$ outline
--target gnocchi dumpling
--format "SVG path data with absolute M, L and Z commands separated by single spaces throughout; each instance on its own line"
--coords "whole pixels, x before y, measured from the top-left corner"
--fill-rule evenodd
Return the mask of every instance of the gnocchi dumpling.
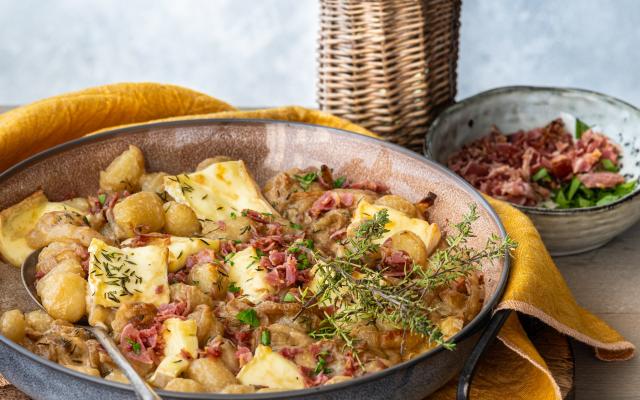
M 24 338 L 27 325 L 24 314 L 19 310 L 16 309 L 5 312 L 0 318 L 0 332 L 9 339 L 17 343 L 21 342 Z
M 75 273 L 62 270 L 57 272 L 55 268 L 35 285 L 45 311 L 55 319 L 59 319 L 71 322 L 76 322 L 85 316 L 86 308 L 87 281 L 79 275 Z
M 123 191 L 127 190 L 132 192 L 139 190 L 140 186 L 139 180 L 145 171 L 144 164 L 144 157 L 142 151 L 136 146 L 130 145 L 129 148 L 113 160 L 105 170 L 100 172 L 99 182 L 101 190 L 108 191 Z
M 149 192 L 140 192 L 127 197 L 123 200 L 115 205 L 113 209 L 113 215 L 116 226 L 115 233 L 120 238 L 127 238 L 136 236 L 137 233 L 159 232 L 165 224 L 165 218 L 162 201 L 157 194 Z

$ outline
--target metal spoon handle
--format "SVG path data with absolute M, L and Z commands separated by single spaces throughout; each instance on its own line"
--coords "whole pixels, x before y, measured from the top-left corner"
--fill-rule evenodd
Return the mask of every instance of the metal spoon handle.
M 157 394 L 155 392 L 144 379 L 140 377 L 136 371 L 126 359 L 120 351 L 112 338 L 103 328 L 97 327 L 90 327 L 91 331 L 118 367 L 121 368 L 133 386 L 138 398 L 144 400 L 161 400 L 162 398 Z

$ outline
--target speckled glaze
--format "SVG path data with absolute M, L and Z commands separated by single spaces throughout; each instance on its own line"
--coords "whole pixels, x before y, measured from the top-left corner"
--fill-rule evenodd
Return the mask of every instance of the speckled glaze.
M 601 94 L 585 90 L 535 87 L 505 87 L 481 93 L 461 101 L 444 111 L 434 122 L 430 128 L 425 143 L 425 155 L 445 165 L 450 155 L 461 148 L 463 144 L 473 141 L 489 133 L 493 124 L 506 133 L 543 126 L 564 112 L 579 118 L 590 125 L 596 125 L 623 148 L 622 167 L 621 171 L 627 179 L 637 179 L 640 174 L 640 110 L 620 100 Z M 536 207 L 517 206 L 532 219 L 550 253 L 557 256 L 580 253 L 602 246 L 637 222 L 640 217 L 640 187 L 632 193 L 610 205 L 577 209 L 553 210 Z
M 216 155 L 224 155 L 243 159 L 260 184 L 278 172 L 292 167 L 318 166 L 324 163 L 334 167 L 338 175 L 345 175 L 353 179 L 366 178 L 386 182 L 395 193 L 417 200 L 431 190 L 439 196 L 429 216 L 446 230 L 449 221 L 459 221 L 471 203 L 477 204 L 480 218 L 474 226 L 477 236 L 470 245 L 479 246 L 492 234 L 505 235 L 502 225 L 490 206 L 464 181 L 439 165 L 400 147 L 375 139 L 333 129 L 310 125 L 281 122 L 249 120 L 193 120 L 148 125 L 117 130 L 67 143 L 33 157 L 0 175 L 0 210 L 15 203 L 41 187 L 51 199 L 60 199 L 72 195 L 85 195 L 95 192 L 98 186 L 98 172 L 130 144 L 138 145 L 145 154 L 148 171 L 163 171 L 175 173 L 191 170 L 204 158 Z M 485 304 L 479 315 L 454 338 L 458 348 L 454 351 L 437 348 L 414 359 L 377 373 L 348 382 L 300 391 L 246 395 L 194 394 L 159 391 L 164 399 L 357 399 L 420 399 L 438 389 L 458 372 L 488 322 L 507 281 L 510 260 L 506 259 L 484 266 L 486 287 Z M 75 400 L 98 399 L 131 399 L 133 395 L 128 386 L 84 375 L 38 357 L 0 335 L 0 372 L 19 388 L 35 399 Z M 18 307 L 26 311 L 34 308 L 20 282 L 18 269 L 2 264 L 0 268 L 0 311 Z

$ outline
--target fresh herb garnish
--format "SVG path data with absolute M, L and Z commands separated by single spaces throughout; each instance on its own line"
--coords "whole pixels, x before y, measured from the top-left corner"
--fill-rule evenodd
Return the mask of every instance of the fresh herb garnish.
M 260 324 L 256 311 L 253 309 L 248 309 L 240 311 L 236 316 L 236 319 L 243 323 L 248 325 L 254 328 L 258 327 Z
M 314 374 L 318 375 L 318 374 L 322 373 L 327 374 L 334 372 L 329 368 L 327 368 L 327 362 L 325 358 L 325 355 L 319 353 L 315 369 L 314 370 Z
M 334 179 L 333 186 L 335 188 L 342 188 L 346 182 L 346 177 L 342 176 L 343 177 L 340 177 L 335 180 Z
M 468 239 L 474 236 L 471 226 L 478 218 L 475 206 L 471 206 L 470 211 L 459 224 L 455 225 L 456 231 L 446 238 L 446 248 L 436 250 L 429 260 L 429 268 L 413 265 L 405 268 L 405 276 L 390 284 L 384 273 L 385 269 L 379 270 L 367 264 L 371 254 L 379 250 L 378 242 L 386 231 L 385 227 L 389 220 L 386 210 L 379 211 L 357 228 L 353 237 L 346 240 L 344 254 L 332 259 L 326 259 L 316 253 L 318 285 L 314 295 L 302 305 L 304 309 L 325 304 L 332 304 L 335 311 L 331 314 L 325 313 L 319 328 L 309 334 L 316 339 L 340 338 L 357 359 L 354 340 L 348 328 L 350 321 L 365 321 L 380 320 L 398 327 L 403 331 L 424 336 L 428 340 L 452 350 L 454 344 L 447 341 L 437 324 L 430 320 L 431 309 L 423 302 L 425 294 L 436 288 L 448 285 L 480 268 L 483 262 L 495 260 L 508 254 L 516 245 L 509 237 L 502 240 L 495 235 L 490 238 L 483 249 L 479 250 L 467 246 Z M 404 350 L 404 338 L 401 345 L 401 354 Z M 359 274 L 357 280 L 353 275 L 356 270 Z
M 572 179 L 566 196 L 567 200 L 571 201 L 582 184 L 581 180 L 576 176 L 575 175 Z
M 105 206 L 104 205 L 106 201 L 106 194 L 100 194 L 98 195 L 98 199 L 99 201 L 101 206 Z
M 559 209 L 574 208 L 582 208 L 605 205 L 614 202 L 627 195 L 633 192 L 637 184 L 637 180 L 633 180 L 620 184 L 613 188 L 607 189 L 603 189 L 595 188 L 591 189 L 582 184 L 578 177 L 574 177 L 571 181 L 562 185 L 555 193 L 553 199 Z
M 301 225 L 296 223 L 290 222 L 289 227 L 293 229 L 300 230 L 302 230 L 303 229 Z
M 288 302 L 288 303 L 292 302 L 296 302 L 297 301 L 296 297 L 292 294 L 287 292 L 283 298 L 283 302 Z
M 590 129 L 590 126 L 585 123 L 579 119 L 577 117 L 576 119 L 575 130 L 576 134 L 576 138 L 580 139 L 582 137 L 583 133 Z
M 310 188 L 311 184 L 318 178 L 318 174 L 315 172 L 311 172 L 304 175 L 294 175 L 295 180 L 296 179 L 303 190 L 306 191 Z
M 228 291 L 232 293 L 238 293 L 240 291 L 240 287 L 237 286 L 235 282 L 231 282 L 231 283 L 228 287 Z
M 547 169 L 543 167 L 543 168 L 540 169 L 533 175 L 532 180 L 537 182 L 538 181 L 545 179 L 550 179 L 550 177 Z
M 619 170 L 619 168 L 609 159 L 605 159 L 602 159 L 601 163 L 604 169 L 609 172 L 618 172 Z
M 296 260 L 297 258 L 297 263 L 296 268 L 299 270 L 304 270 L 309 268 L 310 266 L 310 262 L 306 254 L 305 253 L 301 253 L 297 255 Z
M 138 355 L 141 353 L 142 347 L 141 349 L 141 344 L 136 341 L 135 341 L 130 338 L 126 338 L 127 342 L 131 347 L 132 351 L 137 355 Z
M 260 342 L 262 345 L 269 346 L 271 343 L 271 338 L 270 331 L 266 329 L 262 331 L 260 337 Z

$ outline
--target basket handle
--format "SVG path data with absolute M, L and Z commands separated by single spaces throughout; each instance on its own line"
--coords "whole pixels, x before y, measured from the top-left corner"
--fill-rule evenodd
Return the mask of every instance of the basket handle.
M 501 328 L 510 314 L 511 310 L 504 309 L 498 311 L 493 315 L 486 328 L 464 365 L 458 383 L 456 400 L 468 400 L 470 385 L 474 375 L 478 362 L 491 343 L 492 344 Z

